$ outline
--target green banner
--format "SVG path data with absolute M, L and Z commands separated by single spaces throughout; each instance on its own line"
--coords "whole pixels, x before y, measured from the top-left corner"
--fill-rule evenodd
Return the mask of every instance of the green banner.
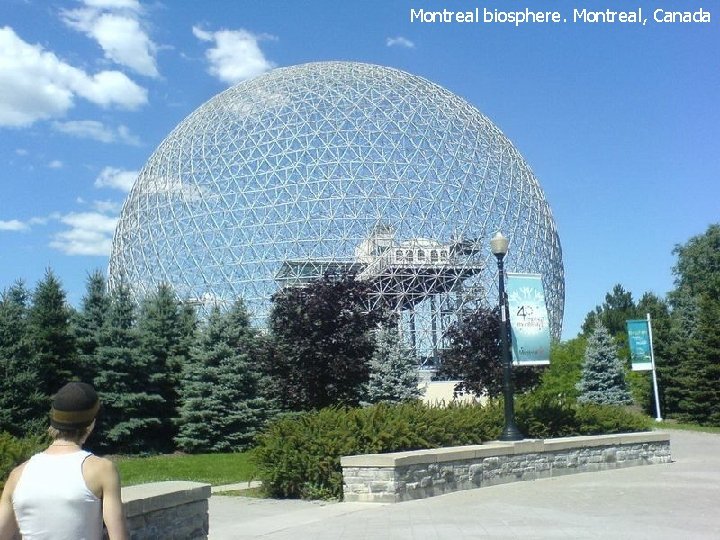
M 511 329 L 513 361 L 515 365 L 542 365 L 549 364 L 550 340 L 549 322 L 541 274 L 531 274 L 508 273 L 507 278 L 507 293 L 509 309 L 509 318 Z
M 648 324 L 647 320 L 642 319 L 640 320 L 630 320 L 626 321 L 628 336 L 628 342 L 630 350 L 632 370 L 637 371 L 652 370 L 651 344 Z

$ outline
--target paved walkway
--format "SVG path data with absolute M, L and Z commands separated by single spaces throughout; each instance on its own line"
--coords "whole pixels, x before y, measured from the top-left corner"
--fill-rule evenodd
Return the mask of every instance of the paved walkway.
M 210 540 L 252 539 L 333 540 L 393 540 L 476 539 L 642 539 L 663 540 L 720 539 L 720 435 L 669 430 L 673 463 L 654 465 L 509 484 L 458 492 L 432 498 L 393 504 L 361 503 L 318 503 L 303 501 L 279 501 L 213 495 L 210 500 Z

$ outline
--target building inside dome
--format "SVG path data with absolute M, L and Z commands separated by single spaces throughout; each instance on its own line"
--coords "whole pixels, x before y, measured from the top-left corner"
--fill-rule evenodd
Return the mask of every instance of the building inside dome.
M 498 230 L 511 240 L 504 267 L 509 271 L 542 274 L 552 336 L 560 338 L 564 303 L 564 274 L 560 242 L 553 217 L 540 185 L 521 155 L 503 133 L 470 103 L 434 83 L 394 68 L 351 62 L 321 62 L 276 69 L 217 94 L 181 122 L 153 152 L 125 201 L 114 237 L 109 267 L 110 288 L 126 282 L 137 300 L 154 291 L 160 283 L 170 283 L 181 299 L 205 308 L 227 305 L 242 297 L 256 326 L 264 325 L 270 309 L 270 298 L 280 287 L 302 285 L 327 273 L 348 270 L 372 284 L 373 300 L 391 306 L 399 313 L 404 335 L 424 365 L 431 365 L 443 343 L 444 330 L 464 311 L 476 304 L 497 304 L 497 265 L 488 243 Z

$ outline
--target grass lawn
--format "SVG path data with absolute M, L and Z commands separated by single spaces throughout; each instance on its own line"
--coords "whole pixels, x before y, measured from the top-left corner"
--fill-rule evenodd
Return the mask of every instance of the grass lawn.
M 193 455 L 177 454 L 146 457 L 119 457 L 115 460 L 119 469 L 123 486 L 152 482 L 171 480 L 181 480 L 202 482 L 214 485 L 221 485 L 253 480 L 255 476 L 256 467 L 250 462 L 250 452 L 242 453 L 214 454 L 197 454 Z
M 671 419 L 655 423 L 654 427 L 659 430 L 668 429 L 672 429 L 703 432 L 712 433 L 720 433 L 720 427 L 712 426 L 701 426 L 694 424 L 681 423 Z

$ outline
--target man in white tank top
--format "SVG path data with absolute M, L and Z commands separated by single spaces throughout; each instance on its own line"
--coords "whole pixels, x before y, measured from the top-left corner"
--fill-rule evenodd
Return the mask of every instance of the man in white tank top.
M 128 536 L 122 507 L 119 475 L 114 463 L 82 450 L 82 445 L 92 431 L 100 404 L 95 389 L 86 383 L 72 382 L 60 389 L 53 400 L 49 432 L 54 442 L 45 450 L 11 471 L 0 500 L 0 540 L 12 540 L 19 537 L 25 540 L 102 540 L 104 523 L 111 540 L 127 540 Z

